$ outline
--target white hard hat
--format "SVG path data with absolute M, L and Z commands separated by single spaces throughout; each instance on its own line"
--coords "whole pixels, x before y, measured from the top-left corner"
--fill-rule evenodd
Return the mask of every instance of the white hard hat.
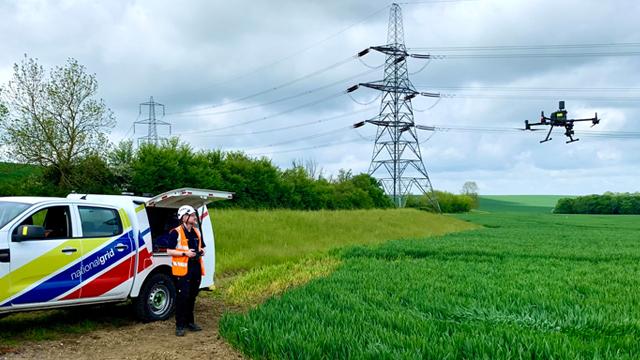
M 177 214 L 179 219 L 183 219 L 181 218 L 185 215 L 188 215 L 196 213 L 195 209 L 191 206 L 187 205 L 182 205 L 178 210 Z

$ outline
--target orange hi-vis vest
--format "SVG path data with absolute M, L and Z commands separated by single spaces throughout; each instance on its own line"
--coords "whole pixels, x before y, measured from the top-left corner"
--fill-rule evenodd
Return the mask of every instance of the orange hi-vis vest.
M 188 266 L 189 256 L 172 256 L 172 274 L 175 276 L 183 276 L 187 275 L 188 270 Z M 184 229 L 182 224 L 174 229 L 178 234 L 178 239 L 177 244 L 175 250 L 183 252 L 188 252 L 189 250 L 188 239 L 185 233 Z M 201 235 L 197 228 L 193 228 L 199 240 L 197 252 L 199 252 L 201 248 L 202 244 Z M 199 258 L 201 269 L 201 275 L 204 276 L 205 274 L 204 265 L 202 257 Z

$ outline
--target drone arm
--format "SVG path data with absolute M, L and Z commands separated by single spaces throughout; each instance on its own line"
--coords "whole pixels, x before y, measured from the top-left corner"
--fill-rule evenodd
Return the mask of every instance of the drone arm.
M 535 126 L 537 126 L 546 125 L 541 122 L 537 122 L 539 123 L 527 123 L 528 127 Z

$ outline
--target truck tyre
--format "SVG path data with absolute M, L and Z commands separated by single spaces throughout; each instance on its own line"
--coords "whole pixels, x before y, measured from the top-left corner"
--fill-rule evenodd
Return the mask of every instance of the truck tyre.
M 146 322 L 165 320 L 171 316 L 175 308 L 176 292 L 175 286 L 173 280 L 170 276 L 163 273 L 157 273 L 147 279 L 143 285 L 139 294 L 134 303 L 137 317 Z

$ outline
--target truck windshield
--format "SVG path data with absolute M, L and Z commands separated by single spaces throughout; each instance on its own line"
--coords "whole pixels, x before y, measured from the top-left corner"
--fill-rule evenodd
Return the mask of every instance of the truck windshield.
M 8 223 L 21 213 L 31 206 L 28 204 L 14 202 L 0 201 L 0 229 L 4 227 Z

